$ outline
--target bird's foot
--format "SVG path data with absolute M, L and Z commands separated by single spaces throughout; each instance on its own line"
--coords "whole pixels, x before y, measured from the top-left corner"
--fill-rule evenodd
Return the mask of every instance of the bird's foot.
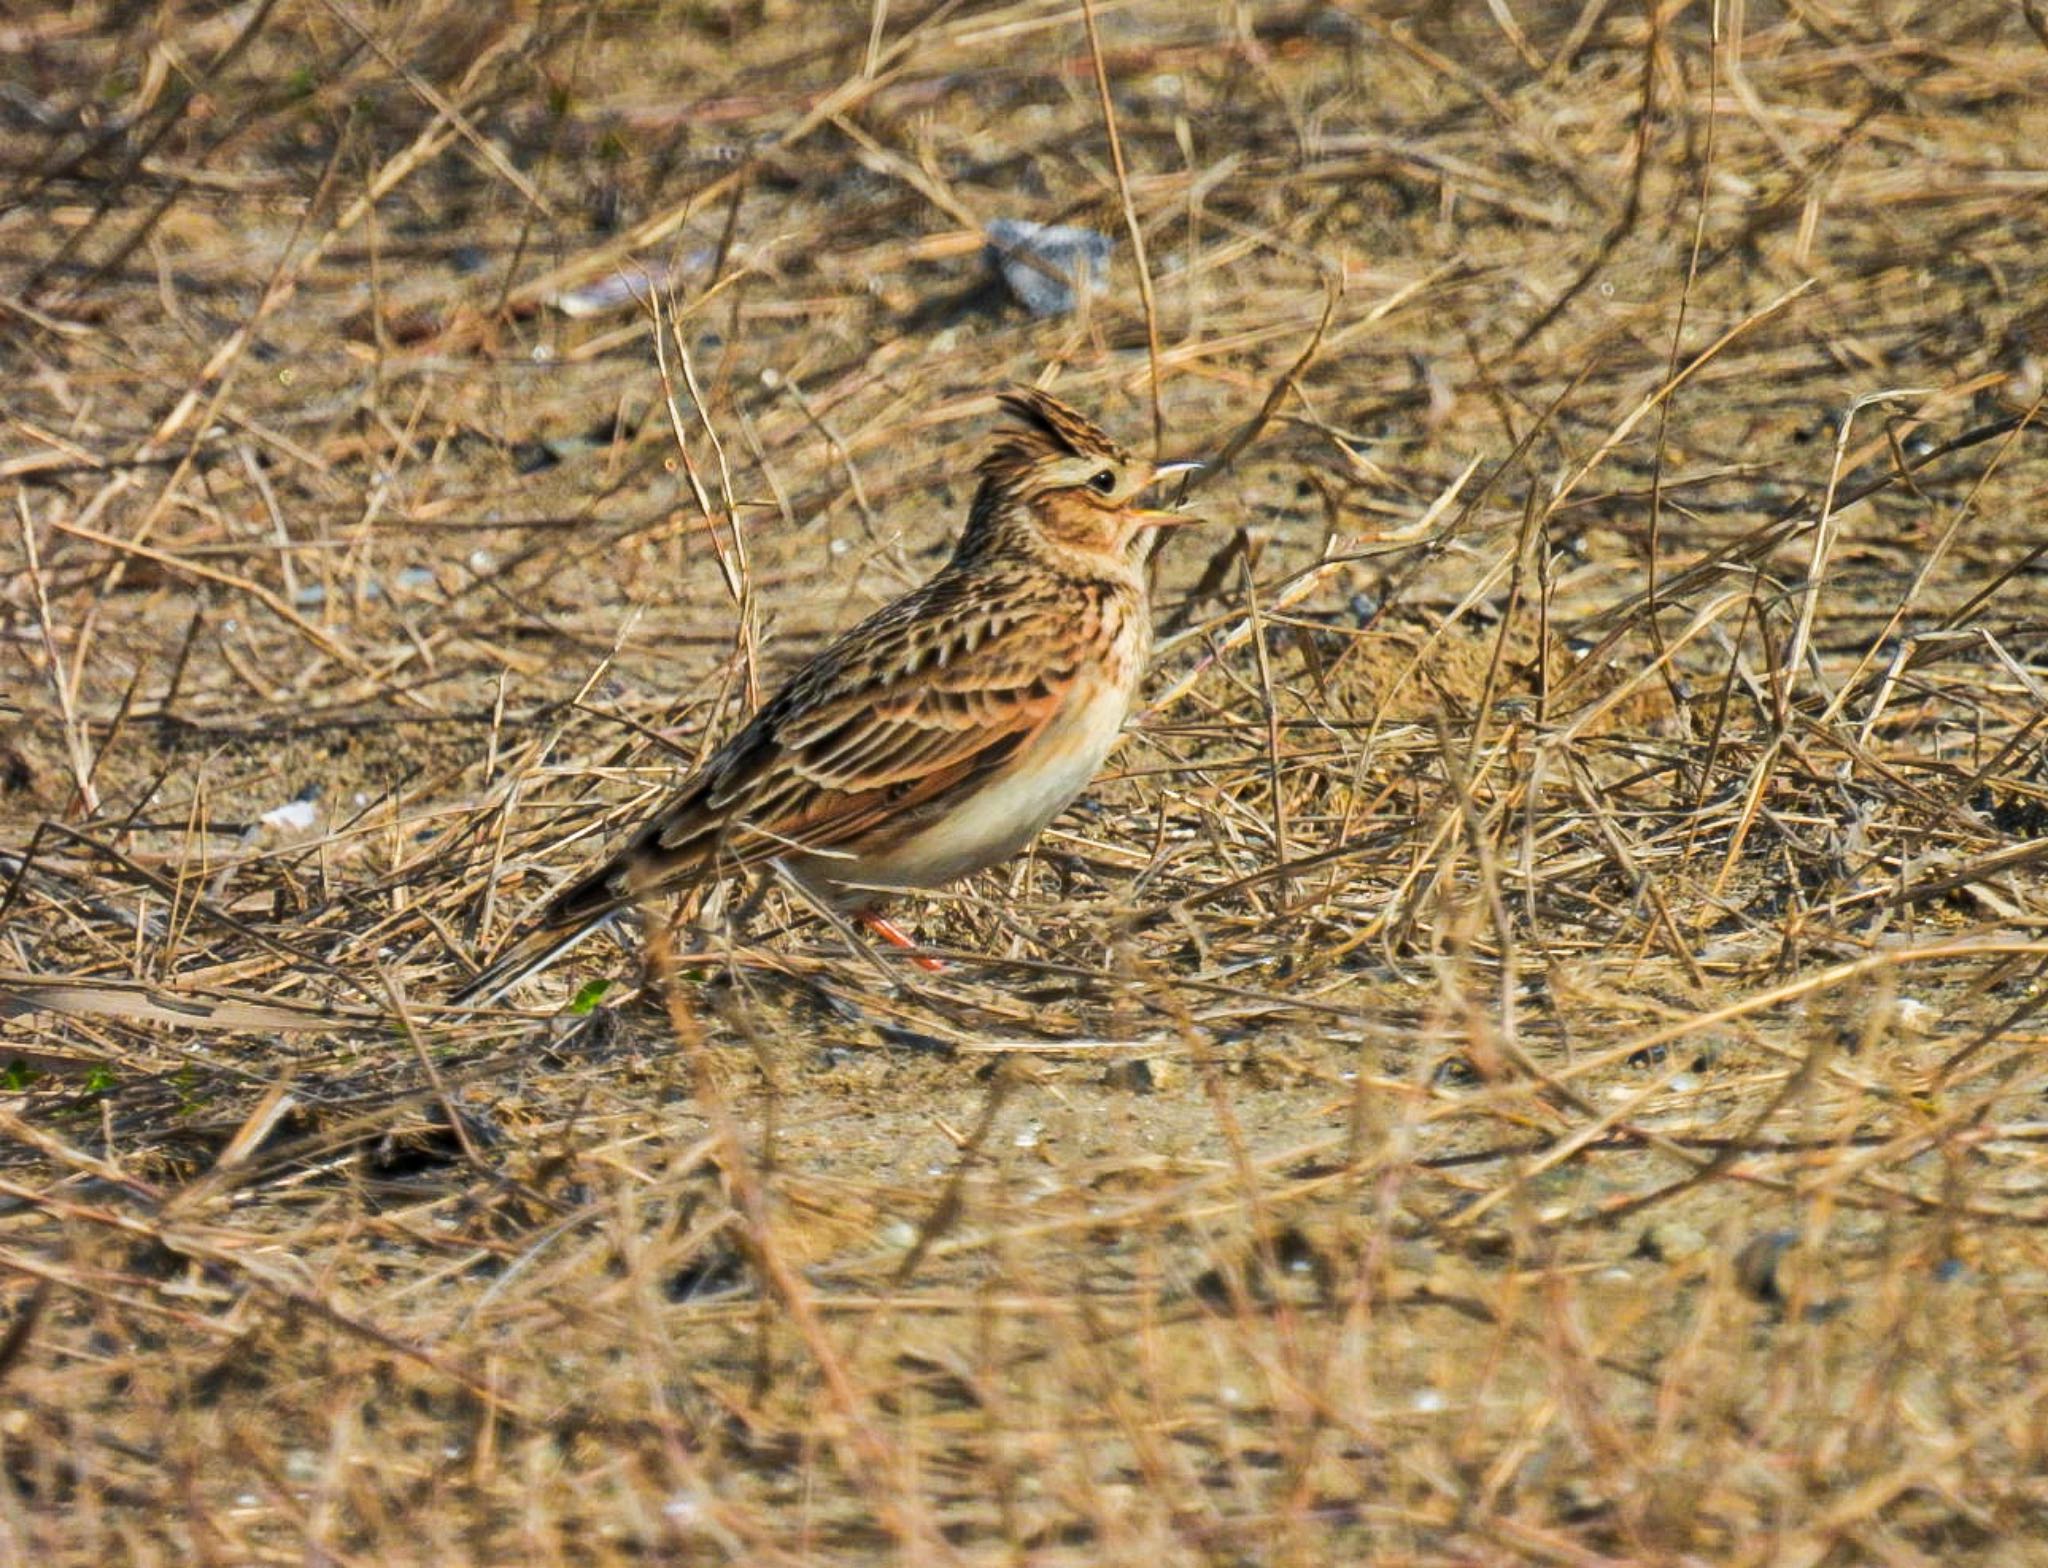
M 857 917 L 862 925 L 883 941 L 899 949 L 912 950 L 918 945 L 913 939 L 887 918 L 872 911 L 863 911 Z M 929 973 L 944 973 L 948 967 L 943 960 L 912 952 L 910 962 Z

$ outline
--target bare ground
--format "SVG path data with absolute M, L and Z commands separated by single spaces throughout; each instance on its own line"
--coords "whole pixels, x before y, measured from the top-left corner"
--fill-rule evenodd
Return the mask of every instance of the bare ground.
M 0 21 L 0 416 L 0 1314 L 0 1561 L 2021 1564 L 2048 1553 L 2043 1003 L 2048 1001 L 2048 454 L 2038 419 L 2048 341 L 2048 19 L 2031 3 L 1695 5 L 653 4 L 629 7 L 276 4 L 25 8 Z M 483 1017 L 443 1005 L 473 966 L 819 640 L 933 569 L 960 518 L 997 386 L 1040 379 L 1148 451 L 1221 457 L 1159 565 L 1160 667 L 1112 769 L 1017 868 L 903 910 L 947 971 L 873 957 L 774 899 L 749 935 L 657 921 L 652 989 L 635 940 L 596 945 Z M 979 226 L 1001 215 L 1091 225 L 1117 241 L 1111 286 L 1076 317 L 1030 318 L 983 275 Z M 623 267 L 654 299 L 581 309 Z

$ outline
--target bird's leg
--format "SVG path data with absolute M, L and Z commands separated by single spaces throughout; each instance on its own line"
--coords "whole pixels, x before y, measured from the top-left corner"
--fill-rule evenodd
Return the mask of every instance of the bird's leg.
M 736 909 L 722 909 L 726 931 L 730 934 L 742 933 L 750 926 L 765 900 L 767 893 L 777 880 L 776 871 L 788 872 L 777 862 L 772 862 L 769 875 L 748 876 L 749 886 L 745 896 Z
M 861 910 L 856 916 L 860 923 L 885 942 L 900 949 L 914 949 L 918 944 L 890 920 L 872 910 Z M 943 960 L 924 955 L 913 954 L 909 960 L 928 973 L 942 973 L 948 967 Z
M 773 874 L 780 879 L 822 918 L 838 932 L 852 953 L 869 964 L 893 984 L 897 977 L 868 943 L 862 942 L 846 916 L 826 893 L 811 884 L 779 856 L 767 862 Z M 899 947 L 914 946 L 909 939 L 891 926 L 889 940 Z M 867 924 L 867 917 L 864 912 L 855 917 Z

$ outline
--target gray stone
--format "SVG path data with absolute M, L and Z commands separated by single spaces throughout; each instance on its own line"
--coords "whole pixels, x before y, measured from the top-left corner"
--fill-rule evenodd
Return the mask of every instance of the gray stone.
M 1082 288 L 1092 297 L 1104 293 L 1112 242 L 1107 236 L 1082 227 L 1042 224 L 1028 220 L 999 218 L 986 224 L 984 261 L 1034 316 L 1049 316 L 1072 313 L 1077 307 Z

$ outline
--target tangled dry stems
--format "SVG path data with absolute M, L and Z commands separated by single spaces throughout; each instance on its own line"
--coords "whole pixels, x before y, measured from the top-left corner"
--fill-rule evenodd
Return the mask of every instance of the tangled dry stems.
M 159 1561 L 2003 1561 L 2044 1529 L 2038 1347 L 2048 769 L 2040 299 L 2048 34 L 2026 7 L 1803 4 L 1712 23 L 1707 7 L 956 5 L 821 12 L 768 3 L 583 10 L 279 3 L 208 11 L 33 10 L 0 30 L 26 72 L 6 96 L 7 541 L 0 545 L 0 1023 L 6 1046 L 0 1534 L 11 1557 Z M 880 967 L 773 899 L 753 931 L 651 927 L 662 1002 L 558 1010 L 586 979 L 637 974 L 615 949 L 480 1017 L 437 1005 L 521 912 L 671 783 L 794 657 L 928 570 L 960 510 L 993 385 L 1046 371 L 1118 429 L 1225 456 L 1199 503 L 1240 525 L 1162 559 L 1163 665 L 1113 774 L 1018 868 L 918 911 L 945 975 Z M 1121 240 L 1115 287 L 1075 320 L 1026 320 L 975 271 L 979 224 L 1000 215 L 1091 224 Z M 624 265 L 660 282 L 643 310 L 564 312 Z

